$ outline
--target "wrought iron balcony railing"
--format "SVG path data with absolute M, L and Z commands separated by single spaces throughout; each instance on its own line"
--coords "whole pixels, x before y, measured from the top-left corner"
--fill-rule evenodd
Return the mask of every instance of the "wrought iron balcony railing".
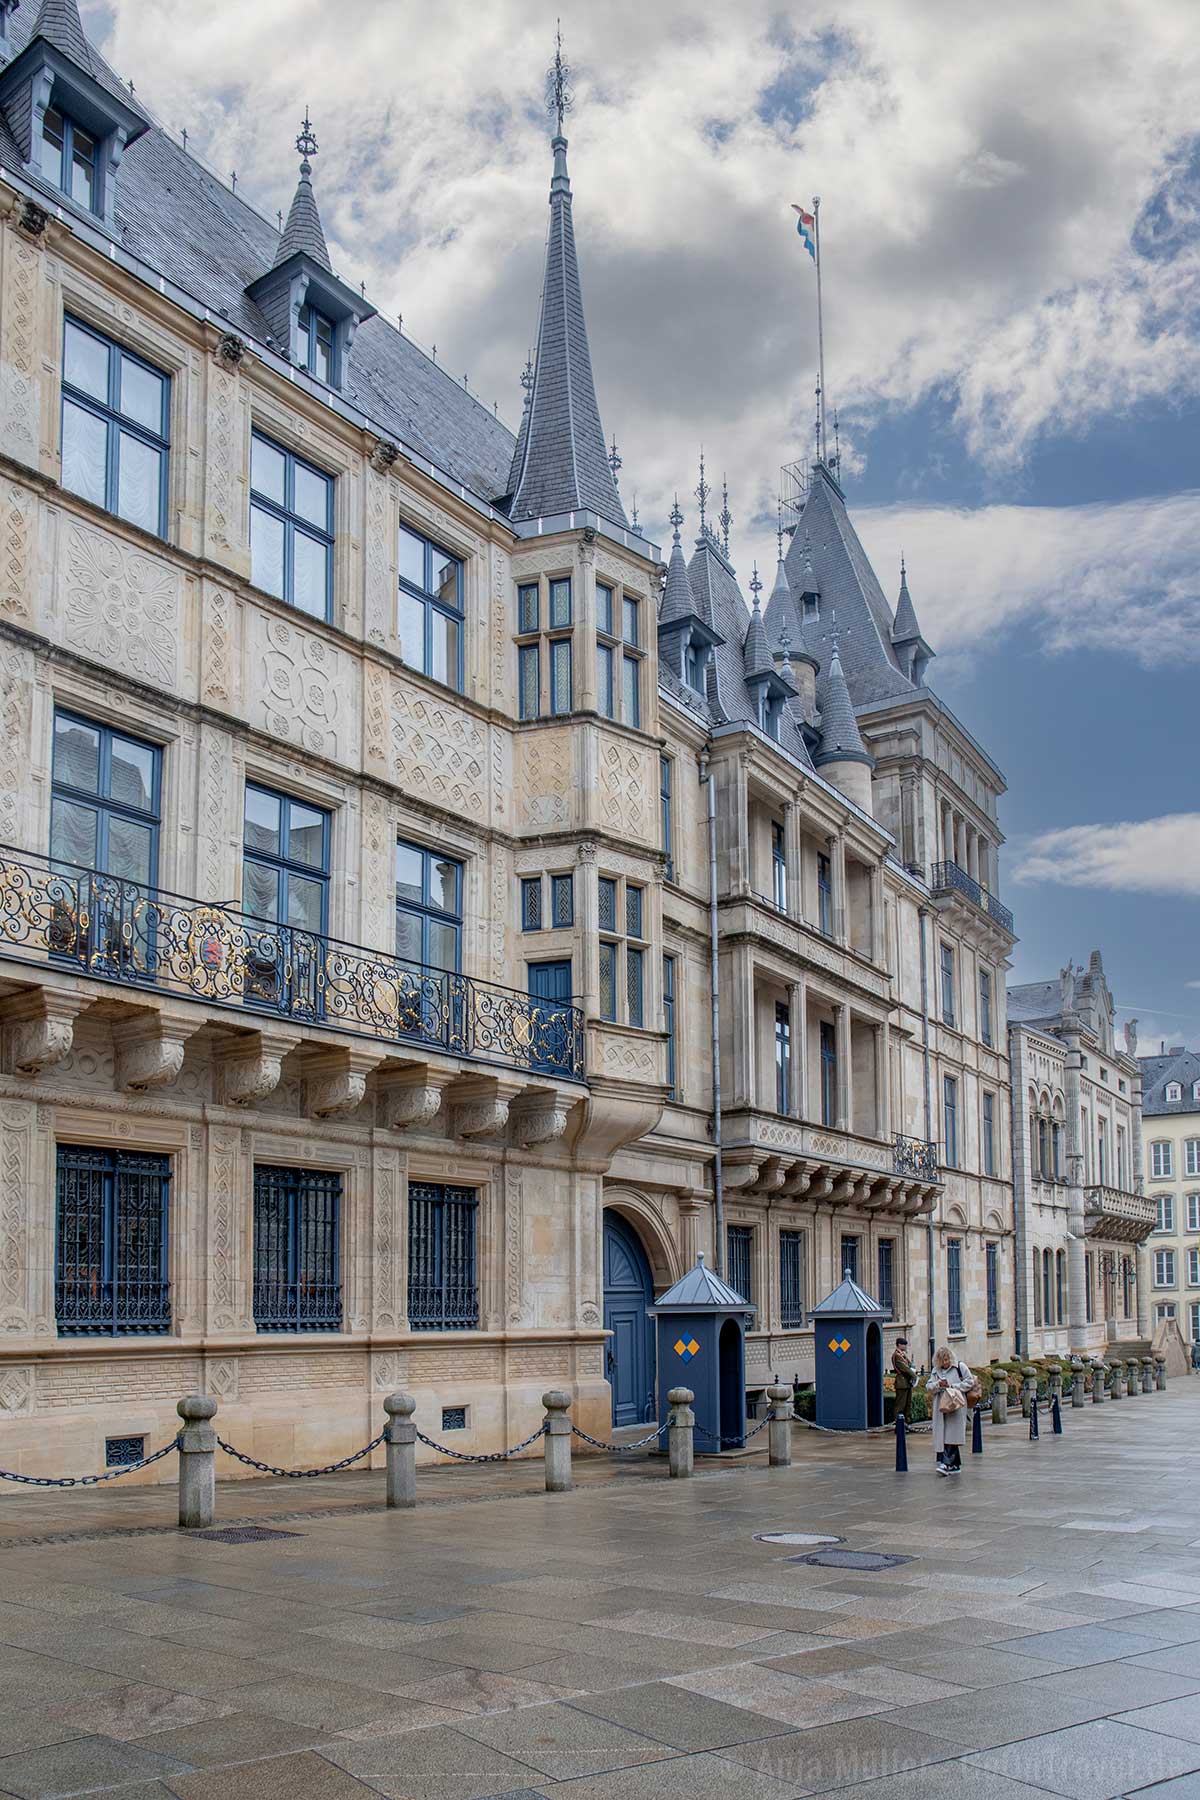
M 896 1173 L 930 1181 L 939 1181 L 939 1167 L 936 1143 L 897 1134 L 894 1143 L 894 1166 Z
M 984 887 L 956 862 L 943 862 L 933 863 L 930 872 L 930 888 L 935 893 L 951 891 L 963 894 L 1012 936 L 1014 921 L 1012 912 L 1000 903 L 997 897 Z
M 23 851 L 0 848 L 0 956 L 229 1008 L 238 1008 L 479 1061 L 577 1081 L 585 1080 L 585 1023 L 580 1008 L 546 1001 L 461 973 L 411 964 L 397 957 L 248 915 L 234 906 L 201 902 Z

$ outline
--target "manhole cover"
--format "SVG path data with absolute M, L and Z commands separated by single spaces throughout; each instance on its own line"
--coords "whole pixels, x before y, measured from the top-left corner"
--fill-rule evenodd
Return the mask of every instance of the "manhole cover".
M 258 1542 L 275 1539 L 293 1538 L 304 1534 L 259 1526 L 243 1526 L 206 1530 L 193 1533 L 194 1537 L 210 1541 L 233 1544 L 238 1543 Z
M 754 1534 L 755 1541 L 777 1544 L 795 1546 L 805 1545 L 810 1546 L 833 1545 L 842 1543 L 845 1539 L 835 1535 L 809 1534 L 797 1532 L 772 1532 Z
M 912 1561 L 912 1557 L 874 1552 L 839 1549 L 825 1549 L 807 1555 L 784 1558 L 786 1562 L 821 1566 L 869 1572 L 879 1571 L 902 1565 Z

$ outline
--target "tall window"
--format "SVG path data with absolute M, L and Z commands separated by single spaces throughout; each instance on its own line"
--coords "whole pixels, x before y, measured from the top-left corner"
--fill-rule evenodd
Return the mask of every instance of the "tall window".
M 727 1242 L 727 1259 L 726 1278 L 730 1286 L 747 1302 L 752 1301 L 752 1241 L 753 1227 L 746 1225 L 729 1225 L 726 1232 Z
M 1189 1233 L 1195 1232 L 1200 1233 L 1200 1194 L 1193 1193 L 1186 1196 L 1185 1203 L 1186 1207 L 1187 1229 Z
M 170 378 L 99 333 L 69 317 L 65 320 L 62 403 L 62 484 L 68 490 L 157 536 L 166 536 Z
M 1200 1248 L 1189 1248 L 1187 1252 L 1187 1277 L 1188 1285 L 1192 1287 L 1200 1286 Z
M 1173 1144 L 1169 1141 L 1156 1141 L 1151 1144 L 1151 1173 L 1153 1178 L 1173 1178 Z
M 1057 1121 L 1053 1121 L 1051 1129 L 1051 1147 L 1052 1151 L 1051 1166 L 1053 1176 L 1056 1180 L 1061 1179 L 1062 1170 L 1061 1164 L 1062 1131 L 1061 1124 Z
M 479 1322 L 478 1284 L 476 1258 L 477 1193 L 473 1189 L 409 1181 L 409 1268 L 408 1291 L 409 1327 L 413 1330 L 452 1330 L 477 1329 Z
M 660 843 L 666 859 L 666 880 L 673 881 L 675 877 L 673 854 L 672 779 L 672 760 L 663 754 L 660 758 Z
M 950 1168 L 959 1168 L 958 1087 L 957 1078 L 944 1074 L 943 1081 L 943 1114 L 944 1164 Z
M 457 971 L 460 964 L 462 917 L 462 863 L 408 842 L 396 843 L 396 955 L 414 968 Z
M 663 958 L 663 995 L 664 1025 L 667 1041 L 667 1082 L 670 1098 L 677 1098 L 676 988 L 676 957 L 667 953 Z
M 894 1262 L 895 1240 L 891 1238 L 881 1238 L 877 1245 L 877 1280 L 875 1297 L 890 1319 L 895 1316 L 894 1292 Z
M 55 711 L 49 853 L 55 862 L 82 867 L 148 886 L 156 883 L 162 755 L 157 747 L 62 711 Z
M 985 1246 L 987 1326 L 988 1332 L 997 1332 L 1001 1329 L 999 1287 L 999 1245 L 994 1241 L 988 1241 Z
M 1091 1324 L 1094 1320 L 1094 1256 L 1093 1252 L 1086 1252 L 1085 1257 L 1085 1306 L 1086 1322 Z
M 985 1091 L 982 1096 L 982 1151 L 983 1173 L 991 1178 L 996 1175 L 995 1133 L 995 1093 Z
M 1127 1320 L 1131 1316 L 1135 1275 L 1132 1257 L 1124 1256 L 1121 1263 L 1121 1272 L 1124 1316 Z
M 524 932 L 541 930 L 543 922 L 543 884 L 541 876 L 522 879 L 520 886 L 521 896 L 521 928 Z
M 1118 1189 L 1128 1191 L 1128 1163 L 1127 1132 L 1125 1127 L 1118 1123 L 1116 1131 L 1117 1165 L 1116 1176 Z
M 1053 1283 L 1053 1260 L 1051 1251 L 1047 1247 L 1042 1254 L 1043 1312 L 1046 1326 L 1051 1327 L 1055 1323 Z
M 1037 1171 L 1041 1179 L 1048 1179 L 1051 1173 L 1051 1165 L 1049 1147 L 1049 1130 L 1048 1121 L 1043 1117 L 1039 1116 L 1037 1120 L 1037 1142 L 1038 1146 Z
M 1032 1259 L 1032 1289 L 1035 1326 L 1041 1327 L 1043 1321 L 1042 1311 L 1041 1258 L 1040 1252 L 1036 1248 L 1031 1251 Z
M 979 973 L 979 1021 L 981 1042 L 986 1046 L 991 1047 L 993 1043 L 992 1000 L 992 979 L 990 970 L 980 968 Z
M 1175 1283 L 1175 1250 L 1157 1250 L 1153 1256 L 1153 1278 L 1155 1287 L 1173 1287 Z
M 1170 1233 L 1174 1232 L 1175 1222 L 1174 1196 L 1170 1194 L 1160 1194 L 1155 1196 L 1157 1207 L 1157 1218 L 1156 1231 Z
M 1103 1118 L 1097 1118 L 1097 1169 L 1098 1181 L 1102 1186 L 1107 1184 L 1108 1168 L 1106 1122 Z
M 837 1116 L 837 1095 L 838 1081 L 836 1035 L 834 1026 L 825 1020 L 819 1023 L 819 1041 L 821 1076 L 821 1111 L 822 1123 L 826 1126 L 834 1126 Z
M 573 594 L 570 576 L 551 578 L 545 585 L 546 625 L 544 635 L 542 624 L 543 584 L 535 581 L 519 585 L 517 599 L 518 677 L 518 711 L 522 720 L 541 716 L 547 705 L 551 717 L 571 712 L 573 704 L 573 663 L 572 658 Z M 598 704 L 601 712 L 614 717 L 613 661 L 598 655 Z M 541 644 L 545 634 L 547 690 L 543 695 Z
M 962 1305 L 962 1242 L 956 1238 L 947 1239 L 947 1285 L 948 1331 L 951 1336 L 962 1335 L 964 1328 Z
M 787 868 L 784 826 L 772 821 L 771 830 L 772 897 L 775 907 L 781 912 L 786 913 L 788 909 L 787 900 Z
M 258 1331 L 312 1331 L 341 1329 L 342 1317 L 339 1232 L 340 1228 L 341 1176 L 335 1172 L 256 1164 L 254 1171 L 254 1246 L 253 1313 Z
M 545 910 L 545 878 L 540 875 L 524 878 L 520 882 L 521 906 L 521 929 L 526 932 L 540 930 L 545 926 L 551 929 L 569 928 L 574 922 L 574 907 L 573 874 L 554 874 L 549 877 L 550 909 L 548 915 Z
M 518 699 L 519 715 L 522 720 L 538 718 L 540 709 L 540 645 L 536 643 L 518 645 Z
M 335 384 L 334 328 L 332 322 L 315 308 L 306 306 L 301 309 L 298 324 L 297 348 L 299 365 L 328 386 Z
M 1190 1340 L 1193 1344 L 1200 1341 L 1200 1303 L 1191 1303 L 1188 1308 Z
M 55 1301 L 58 1330 L 61 1335 L 161 1334 L 170 1330 L 171 1316 L 167 1265 L 170 1159 L 164 1156 L 60 1144 L 57 1151 Z
M 620 594 L 609 585 L 598 582 L 596 588 L 597 622 L 597 709 L 606 717 L 618 719 L 635 728 L 640 726 L 642 645 L 641 602 L 634 596 Z
M 776 1112 L 786 1115 L 790 1110 L 791 1031 L 789 1007 L 784 1003 L 776 1001 L 774 1035 L 776 1090 Z
M 943 943 L 940 947 L 940 964 L 941 1010 L 942 1022 L 948 1026 L 954 1026 L 955 1018 L 954 953 L 952 947 Z
M 244 801 L 243 909 L 256 917 L 314 934 L 323 934 L 327 928 L 330 839 L 330 814 L 282 794 L 247 783 Z
M 57 108 L 47 107 L 43 116 L 39 166 L 42 177 L 80 205 L 95 213 L 99 211 L 99 187 L 97 173 L 97 145 L 94 137 Z
M 463 684 L 463 636 L 464 568 L 461 560 L 401 522 L 398 532 L 399 580 L 397 626 L 402 658 L 409 666 L 460 692 Z
M 786 1330 L 802 1328 L 804 1323 L 804 1235 L 802 1231 L 780 1230 L 780 1275 L 781 1327 Z
M 843 1234 L 840 1241 L 840 1259 L 839 1278 L 849 1274 L 850 1278 L 857 1282 L 859 1278 L 859 1261 L 860 1239 L 857 1235 Z
M 1060 1325 L 1067 1322 L 1066 1289 L 1066 1254 L 1062 1249 L 1055 1252 L 1055 1271 L 1056 1317 Z
M 598 883 L 599 929 L 600 1017 L 614 1021 L 618 1019 L 622 993 L 624 997 L 624 1022 L 640 1028 L 644 1022 L 644 982 L 646 947 L 645 891 L 641 886 L 601 876 Z M 621 978 L 622 961 L 624 965 L 624 983 Z
M 334 526 L 334 480 L 258 433 L 253 433 L 251 449 L 251 496 L 250 519 L 251 575 L 252 584 L 299 610 L 325 621 L 331 617 Z
M 833 905 L 832 900 L 832 870 L 830 858 L 822 852 L 817 854 L 818 927 L 820 932 L 827 937 L 832 935 Z
M 1184 1167 L 1186 1175 L 1191 1176 L 1200 1174 L 1200 1138 L 1191 1138 L 1184 1141 Z

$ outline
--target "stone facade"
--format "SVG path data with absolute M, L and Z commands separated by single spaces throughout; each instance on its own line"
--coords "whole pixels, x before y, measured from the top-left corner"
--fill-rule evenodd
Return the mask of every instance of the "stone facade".
M 1177 1326 L 1189 1347 L 1200 1342 L 1200 1055 L 1181 1046 L 1163 1046 L 1159 1055 L 1139 1058 L 1144 1090 L 1145 1175 L 1147 1196 L 1155 1210 L 1154 1228 L 1147 1244 L 1150 1284 L 1149 1298 L 1154 1329 Z

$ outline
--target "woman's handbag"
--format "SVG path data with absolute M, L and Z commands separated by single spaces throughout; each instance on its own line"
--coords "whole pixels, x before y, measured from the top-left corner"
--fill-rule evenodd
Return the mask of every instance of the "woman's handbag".
M 939 1411 L 945 1414 L 952 1414 L 963 1408 L 967 1404 L 960 1389 L 954 1386 L 948 1386 L 941 1394 L 939 1402 Z

